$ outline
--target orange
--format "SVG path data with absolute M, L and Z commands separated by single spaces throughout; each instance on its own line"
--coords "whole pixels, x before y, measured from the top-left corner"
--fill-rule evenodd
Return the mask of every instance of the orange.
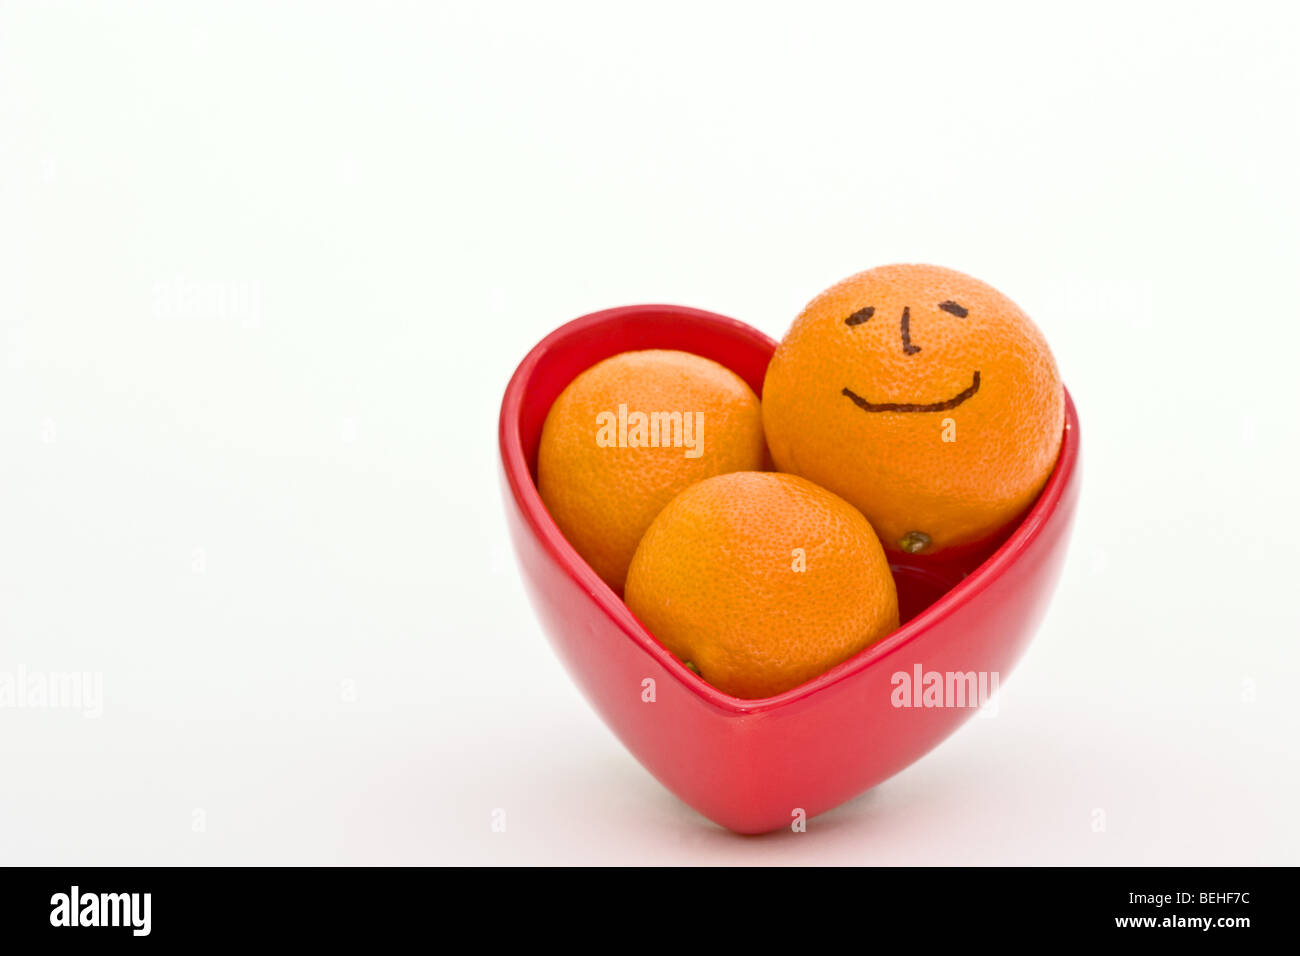
M 716 688 L 741 698 L 767 698 L 806 682 L 894 630 L 898 624 L 897 593 L 883 549 L 868 521 L 846 501 L 797 476 L 768 472 L 742 472 L 707 479 L 683 491 L 655 518 L 636 551 L 627 578 L 625 602 L 656 638 Z
M 1055 464 L 1063 434 L 1064 394 L 1056 363 L 1040 330 L 1011 300 L 980 280 L 946 268 L 926 265 L 891 265 L 859 273 L 825 290 L 804 309 L 780 344 L 767 371 L 762 400 L 767 439 L 776 468 L 804 476 L 848 500 L 863 512 L 890 550 L 928 553 L 982 539 L 1008 524 L 1033 502 Z
M 544 423 L 538 458 L 539 494 L 565 537 L 608 585 L 620 592 L 634 549 L 654 517 L 676 494 L 697 481 L 730 471 L 762 469 L 765 451 L 758 397 L 739 376 L 711 360 L 681 351 L 649 350 L 618 354 L 591 367 L 574 379 L 555 401 Z

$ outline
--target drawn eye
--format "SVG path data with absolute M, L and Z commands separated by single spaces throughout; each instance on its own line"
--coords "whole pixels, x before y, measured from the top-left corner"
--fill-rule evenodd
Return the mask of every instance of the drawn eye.
M 852 327 L 864 323 L 870 319 L 874 313 L 874 307 L 866 307 L 855 312 L 845 319 L 845 325 Z
M 950 300 L 944 302 L 939 305 L 940 309 L 958 317 L 964 318 L 968 316 L 968 309 L 955 302 Z

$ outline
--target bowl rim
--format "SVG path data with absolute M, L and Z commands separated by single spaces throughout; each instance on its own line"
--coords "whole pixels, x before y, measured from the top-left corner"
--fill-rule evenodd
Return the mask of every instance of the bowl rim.
M 535 539 L 579 588 L 585 591 L 630 640 L 707 705 L 730 715 L 751 715 L 778 710 L 813 697 L 871 667 L 906 646 L 977 598 L 1031 547 L 1061 503 L 1077 466 L 1080 439 L 1077 413 L 1068 389 L 1064 388 L 1065 412 L 1062 443 L 1056 464 L 1039 496 L 1009 536 L 991 555 L 930 606 L 891 633 L 832 668 L 794 688 L 766 698 L 744 699 L 727 694 L 707 683 L 670 652 L 638 620 L 627 605 L 580 556 L 558 528 L 541 499 L 524 452 L 519 422 L 533 373 L 549 352 L 569 338 L 589 336 L 598 326 L 625 322 L 642 314 L 665 315 L 716 326 L 721 331 L 751 339 L 754 345 L 774 350 L 778 343 L 748 324 L 726 316 L 686 306 L 645 304 L 605 309 L 576 318 L 555 329 L 532 348 L 517 367 L 505 389 L 499 419 L 499 446 L 504 476 L 514 500 Z

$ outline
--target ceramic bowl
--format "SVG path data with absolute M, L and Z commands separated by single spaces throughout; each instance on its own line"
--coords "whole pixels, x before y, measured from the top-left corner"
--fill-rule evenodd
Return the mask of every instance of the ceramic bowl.
M 1068 391 L 1062 450 L 1052 475 L 1035 503 L 1013 527 L 986 542 L 928 558 L 910 556 L 891 562 L 898 586 L 902 624 L 895 632 L 805 684 L 761 701 L 735 698 L 710 686 L 666 650 L 572 548 L 553 522 L 536 489 L 536 460 L 542 427 L 552 402 L 574 377 L 600 360 L 628 350 L 663 348 L 697 353 L 734 370 L 759 394 L 776 343 L 758 331 L 730 318 L 687 307 L 647 305 L 611 309 L 578 318 L 548 335 L 522 361 L 506 388 L 499 421 L 501 472 L 512 537 L 527 591 L 556 652 L 592 706 L 636 758 L 667 788 L 710 820 L 741 834 L 770 831 L 821 813 L 876 785 L 919 759 L 976 713 L 981 679 L 989 689 L 1000 686 L 1026 648 L 1049 601 L 1063 561 L 1079 491 L 1079 425 Z

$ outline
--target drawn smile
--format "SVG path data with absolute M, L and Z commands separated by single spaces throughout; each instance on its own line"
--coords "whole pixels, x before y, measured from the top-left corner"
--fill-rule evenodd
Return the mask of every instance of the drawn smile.
M 942 412 L 955 408 L 977 393 L 980 386 L 980 371 L 974 371 L 971 385 L 961 392 L 946 400 L 929 404 L 906 403 L 871 403 L 846 387 L 842 389 L 842 394 L 863 410 L 869 412 Z

